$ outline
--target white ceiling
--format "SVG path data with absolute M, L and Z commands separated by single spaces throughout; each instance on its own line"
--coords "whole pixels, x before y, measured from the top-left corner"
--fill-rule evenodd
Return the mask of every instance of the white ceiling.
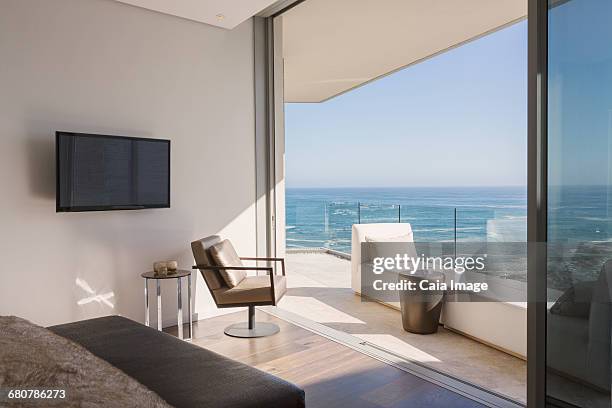
M 278 0 L 116 0 L 120 2 L 188 19 L 228 29 L 232 29 L 277 1 Z
M 320 102 L 408 65 L 415 63 L 526 17 L 527 11 L 527 0 L 307 0 L 282 15 L 283 33 L 283 49 L 285 80 L 285 101 L 290 102 Z

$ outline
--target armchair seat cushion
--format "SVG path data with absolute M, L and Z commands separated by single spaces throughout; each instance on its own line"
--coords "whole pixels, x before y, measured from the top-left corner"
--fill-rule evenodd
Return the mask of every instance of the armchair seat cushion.
M 230 304 L 257 303 L 264 303 L 268 302 L 271 304 L 279 300 L 286 292 L 287 287 L 286 280 L 286 276 L 274 275 L 274 298 L 272 298 L 270 287 L 270 279 L 269 275 L 261 276 L 247 276 L 235 286 L 231 288 L 224 287 L 213 291 L 216 300 L 219 305 Z

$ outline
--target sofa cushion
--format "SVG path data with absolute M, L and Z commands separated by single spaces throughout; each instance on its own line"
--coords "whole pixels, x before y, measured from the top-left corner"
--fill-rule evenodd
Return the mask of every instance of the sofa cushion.
M 398 235 L 388 236 L 377 236 L 365 235 L 365 242 L 384 242 L 382 243 L 389 242 L 413 242 L 413 234 L 411 231 L 410 233 Z
M 209 252 L 217 266 L 228 267 L 239 267 L 244 266 L 240 258 L 229 240 L 225 239 L 209 248 Z M 241 270 L 220 270 L 219 273 L 229 288 L 232 288 L 236 286 L 247 276 L 245 271 Z
M 412 230 L 411 232 L 400 234 L 374 235 L 365 235 L 364 241 L 369 244 L 365 247 L 366 251 L 362 256 L 362 261 L 371 263 L 374 258 L 383 257 L 394 257 L 395 254 L 405 252 L 410 256 L 416 258 L 416 252 L 414 248 Z

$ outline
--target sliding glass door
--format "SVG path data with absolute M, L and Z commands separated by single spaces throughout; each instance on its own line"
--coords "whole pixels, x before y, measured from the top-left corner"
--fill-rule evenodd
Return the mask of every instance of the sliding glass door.
M 547 226 L 548 246 L 547 274 L 548 304 L 546 318 L 546 392 L 551 406 L 610 407 L 610 297 L 612 281 L 612 2 L 608 0 L 549 0 L 548 19 L 548 185 Z

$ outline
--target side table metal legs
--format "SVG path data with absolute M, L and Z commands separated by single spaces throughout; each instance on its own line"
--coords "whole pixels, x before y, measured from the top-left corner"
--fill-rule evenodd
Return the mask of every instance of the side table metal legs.
M 183 333 L 183 323 L 182 302 L 182 296 L 181 289 L 182 285 L 180 277 L 178 280 L 177 278 L 177 290 L 178 312 L 177 320 L 178 324 L 178 336 L 181 340 L 182 339 L 184 338 Z
M 160 280 L 156 278 L 157 301 L 157 327 L 158 331 L 162 331 L 162 314 L 161 295 Z
M 177 278 L 177 303 L 178 309 L 177 313 L 178 333 L 178 337 L 183 340 L 191 341 L 193 336 L 193 323 L 192 316 L 191 293 L 192 289 L 191 286 L 191 275 L 185 276 L 188 281 L 188 303 L 189 325 L 189 339 L 184 339 L 183 320 L 182 297 L 182 277 Z M 157 307 L 157 329 L 162 332 L 162 323 L 161 288 L 160 279 L 155 279 L 156 283 Z M 145 286 L 144 290 L 145 300 L 145 325 L 150 326 L 149 290 L 148 289 L 148 279 L 145 279 Z
M 188 305 L 189 325 L 189 339 L 187 340 L 191 341 L 193 338 L 193 323 L 192 319 L 191 300 L 191 296 L 192 292 L 191 285 L 191 275 L 187 276 L 188 284 Z
M 178 324 L 178 337 L 182 340 L 191 341 L 193 337 L 193 326 L 191 306 L 191 275 L 189 275 L 184 277 L 186 278 L 188 283 L 188 304 L 189 326 L 189 338 L 185 339 L 184 336 L 183 324 L 182 301 L 182 278 L 177 278 L 177 290 L 178 312 L 177 318 Z
M 146 326 L 150 326 L 150 316 L 149 307 L 148 288 L 148 279 L 144 279 L 145 285 L 145 289 L 144 293 L 145 299 L 145 324 Z

